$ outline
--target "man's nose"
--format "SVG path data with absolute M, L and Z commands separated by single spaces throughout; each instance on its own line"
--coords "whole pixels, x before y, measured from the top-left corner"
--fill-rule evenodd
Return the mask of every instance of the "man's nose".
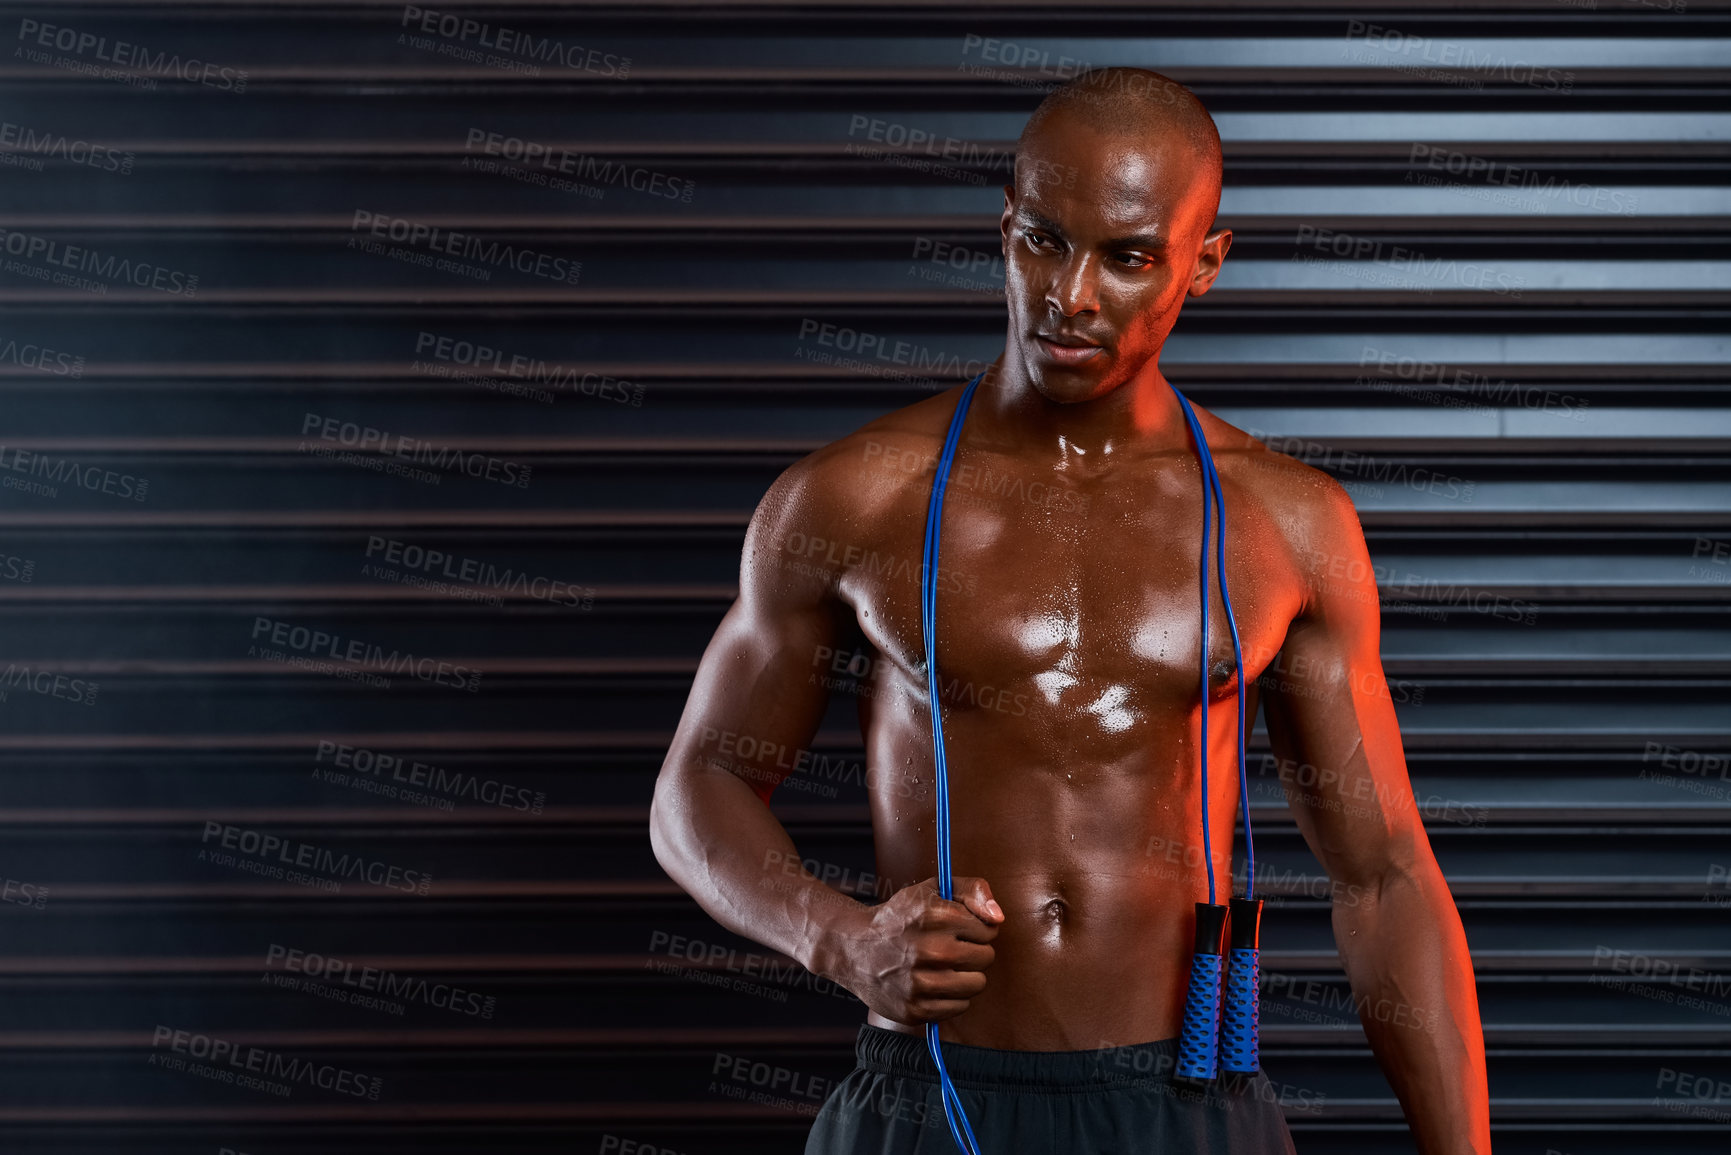
M 1099 264 L 1092 254 L 1072 252 L 1061 264 L 1046 293 L 1048 307 L 1067 317 L 1084 312 L 1097 312 L 1099 308 L 1098 292 Z

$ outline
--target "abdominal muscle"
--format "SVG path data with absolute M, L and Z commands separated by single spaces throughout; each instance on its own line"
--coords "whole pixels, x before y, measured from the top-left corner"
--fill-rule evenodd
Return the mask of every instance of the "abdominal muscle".
M 1132 897 L 1138 888 L 1122 879 L 1068 884 L 1071 899 L 1060 907 L 1054 903 L 1055 879 L 1038 875 L 998 876 L 992 890 L 1007 918 L 993 944 L 996 955 L 984 990 L 963 1014 L 941 1024 L 943 1041 L 1008 1050 L 1049 1051 L 1089 1050 L 1175 1037 L 1178 1033 L 1188 969 L 1193 904 Z M 889 1029 L 923 1033 L 923 1025 L 899 1024 L 869 1011 L 868 1022 Z
M 1038 736 L 1019 726 L 962 712 L 948 722 L 953 875 L 983 878 L 1004 912 L 983 992 L 939 1030 L 943 1041 L 1010 1050 L 1085 1050 L 1172 1038 L 1179 1032 L 1193 940 L 1195 903 L 1208 899 L 1195 768 L 1183 769 L 1178 735 L 1126 751 L 1119 763 L 1057 766 L 1040 756 Z M 900 886 L 935 876 L 934 804 L 928 782 L 912 799 L 890 789 L 873 791 L 872 806 L 880 873 Z M 1230 850 L 1237 790 L 1234 737 L 1217 733 L 1212 758 L 1228 772 L 1211 776 L 1211 834 L 1219 903 L 1230 895 Z M 908 725 L 873 734 L 873 764 L 930 766 L 929 734 Z M 899 1024 L 870 1011 L 868 1023 L 919 1034 L 924 1024 Z M 1164 761 L 1145 751 L 1165 749 Z

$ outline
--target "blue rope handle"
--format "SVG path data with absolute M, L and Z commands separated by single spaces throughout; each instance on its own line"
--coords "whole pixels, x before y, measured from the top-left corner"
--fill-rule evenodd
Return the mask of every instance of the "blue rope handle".
M 940 897 L 953 901 L 954 892 L 950 851 L 950 820 L 947 784 L 947 764 L 936 670 L 936 584 L 942 509 L 949 473 L 965 417 L 977 387 L 984 376 L 984 370 L 963 389 L 950 424 L 934 478 L 926 526 L 921 581 L 923 639 L 926 658 L 927 689 L 933 734 L 936 808 L 937 878 Z M 980 1155 L 979 1144 L 944 1063 L 937 1022 L 926 1023 L 926 1041 L 938 1072 L 944 1110 L 954 1140 L 965 1155 Z
M 1254 898 L 1254 856 L 1246 766 L 1246 696 L 1240 638 L 1230 600 L 1226 578 L 1224 501 L 1218 476 L 1201 427 L 1188 400 L 1172 385 L 1194 439 L 1205 483 L 1201 571 L 1202 589 L 1201 769 L 1203 845 L 1207 860 L 1210 905 L 1217 901 L 1207 819 L 1208 699 L 1209 654 L 1207 644 L 1208 602 L 1206 576 L 1210 494 L 1219 511 L 1219 529 L 1217 539 L 1217 560 L 1218 582 L 1232 639 L 1237 680 L 1238 746 L 1238 763 L 1241 803 L 1245 829 L 1247 866 L 1246 899 Z

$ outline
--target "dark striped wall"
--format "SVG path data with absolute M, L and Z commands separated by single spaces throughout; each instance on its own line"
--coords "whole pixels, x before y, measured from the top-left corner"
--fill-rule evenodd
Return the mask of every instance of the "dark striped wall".
M 732 595 L 742 526 L 766 484 L 793 459 L 882 412 L 958 382 L 1001 347 L 995 220 L 1011 142 L 1043 89 L 1082 63 L 1152 65 L 1192 84 L 1218 117 L 1228 152 L 1223 219 L 1238 237 L 1218 290 L 1190 305 L 1163 364 L 1198 401 L 1337 474 L 1354 492 L 1385 590 L 1385 651 L 1416 784 L 1478 963 L 1500 1155 L 1723 1151 L 1731 1137 L 1731 394 L 1730 26 L 1725 3 L 1007 4 L 470 3 L 458 9 L 357 2 L 60 3 L 0 6 L 0 690 L 0 1147 L 9 1152 L 633 1152 L 795 1152 L 828 1083 L 848 1069 L 859 1004 L 791 978 L 714 925 L 661 875 L 645 836 L 650 787 L 702 647 Z M 1406 1152 L 1398 1111 L 1346 1003 L 1319 877 L 1266 772 L 1257 784 L 1268 879 L 1266 1050 L 1303 1152 Z M 849 772 L 793 780 L 776 798 L 803 852 L 825 866 L 870 869 L 863 788 Z M 858 764 L 850 694 L 839 695 L 818 751 Z

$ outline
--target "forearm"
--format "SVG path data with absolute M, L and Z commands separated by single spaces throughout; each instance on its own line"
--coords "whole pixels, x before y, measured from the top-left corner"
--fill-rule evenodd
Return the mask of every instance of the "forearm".
M 831 977 L 839 953 L 837 946 L 847 927 L 867 914 L 869 907 L 831 888 L 800 865 L 797 849 L 781 823 L 744 780 L 726 771 L 700 768 L 661 779 L 651 812 L 651 840 L 656 857 L 666 871 L 717 923 L 792 958 L 814 973 Z
M 1427 854 L 1419 866 L 1392 869 L 1372 887 L 1349 887 L 1334 900 L 1334 931 L 1369 1043 L 1402 1104 L 1420 1155 L 1490 1155 L 1490 1141 L 1483 1041 L 1472 966 L 1459 916 L 1440 872 Z

